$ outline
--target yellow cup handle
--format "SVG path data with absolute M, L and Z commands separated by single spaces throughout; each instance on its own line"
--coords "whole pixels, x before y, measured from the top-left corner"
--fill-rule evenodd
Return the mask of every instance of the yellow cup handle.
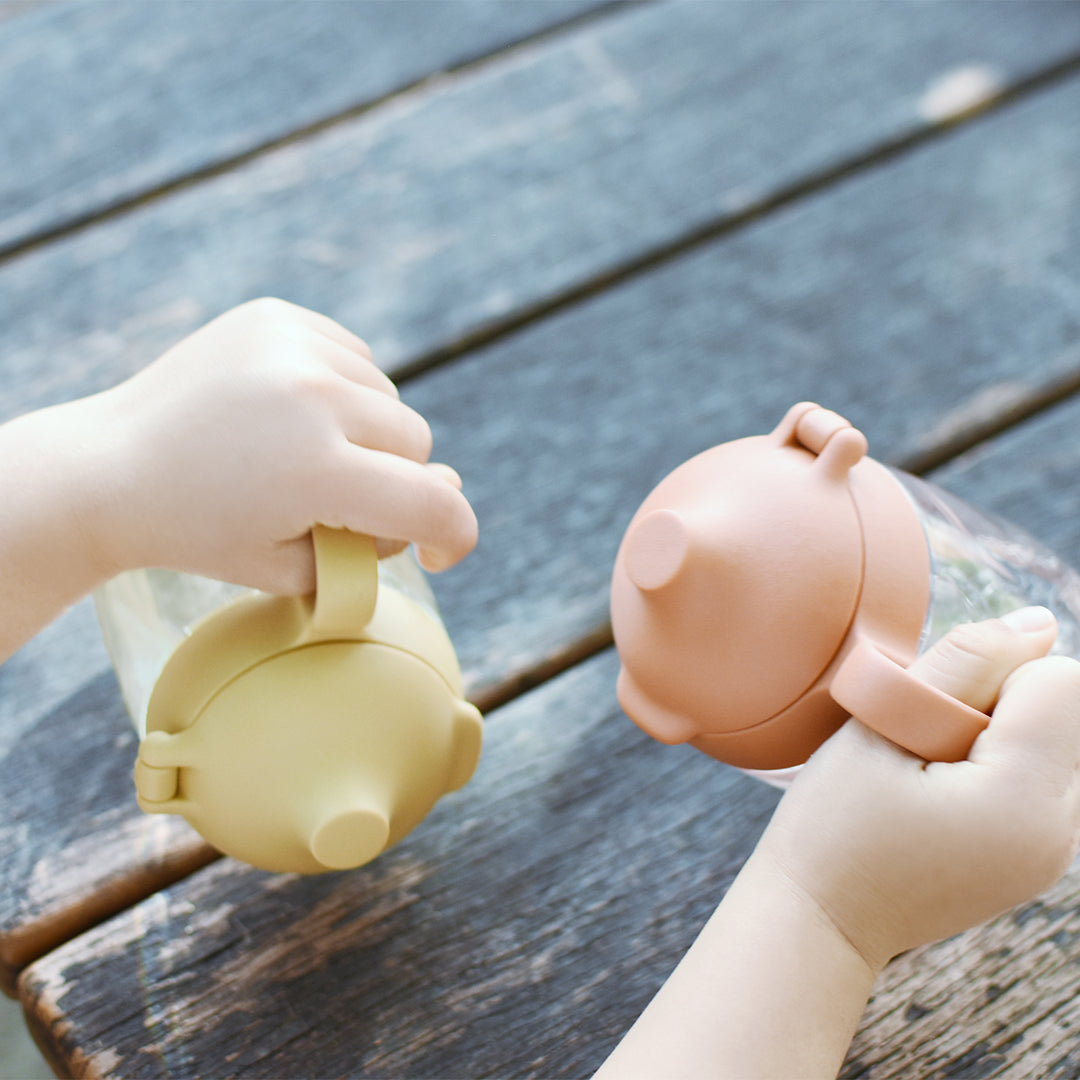
M 376 604 L 378 587 L 378 563 L 374 538 L 366 535 L 319 525 L 312 529 L 316 566 L 316 593 L 312 624 L 316 636 L 323 638 L 345 637 L 352 638 L 373 616 Z

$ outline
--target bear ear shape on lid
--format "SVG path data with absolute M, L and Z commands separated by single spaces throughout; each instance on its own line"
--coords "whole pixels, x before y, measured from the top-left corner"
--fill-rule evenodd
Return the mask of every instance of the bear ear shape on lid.
M 452 760 L 447 782 L 447 791 L 455 791 L 464 786 L 471 778 L 477 766 L 480 757 L 483 735 L 483 721 L 479 710 L 470 703 L 463 700 L 456 700 L 453 707 L 453 738 Z
M 843 481 L 853 467 L 859 463 L 866 455 L 868 450 L 868 441 L 862 433 L 853 427 L 848 427 L 837 431 L 830 436 L 818 456 L 817 467 L 823 470 L 829 478 L 838 481 Z
M 813 402 L 803 401 L 790 407 L 778 425 L 774 428 L 769 437 L 775 443 L 782 445 L 797 445 L 801 441 L 798 434 L 798 429 L 801 421 L 806 414 L 812 411 L 821 410 L 820 406 Z
M 685 743 L 701 733 L 695 722 L 674 709 L 670 709 L 640 687 L 631 672 L 623 665 L 618 675 L 616 689 L 618 701 L 627 715 L 653 738 L 665 744 L 674 745 Z
M 627 538 L 624 556 L 626 573 L 632 583 L 643 591 L 654 591 L 669 585 L 678 575 L 690 551 L 691 537 L 686 521 L 676 512 L 668 509 L 659 509 L 646 514 L 631 530 Z
M 818 466 L 830 480 L 843 481 L 851 470 L 868 452 L 868 441 L 864 435 L 839 414 L 810 402 L 803 402 L 791 407 L 773 433 L 773 438 L 786 445 L 800 446 L 818 456 Z

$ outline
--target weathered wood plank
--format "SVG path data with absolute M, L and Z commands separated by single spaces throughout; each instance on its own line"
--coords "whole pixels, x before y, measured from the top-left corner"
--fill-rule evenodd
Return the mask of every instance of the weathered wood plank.
M 12 994 L 15 975 L 27 962 L 85 928 L 126 907 L 167 881 L 179 879 L 217 856 L 182 819 L 131 813 L 131 774 L 137 742 L 110 671 L 99 674 L 79 692 L 77 705 L 92 732 L 72 723 L 73 703 L 63 703 L 13 742 L 4 758 L 5 787 L 2 800 L 9 824 L 0 831 L 0 864 L 16 889 L 4 898 L 4 932 L 0 939 L 0 989 Z M 47 832 L 33 827 L 44 813 L 51 822 Z
M 434 74 L 472 61 L 601 6 L 601 0 L 546 0 L 542 3 L 482 0 L 340 3 L 323 0 L 193 3 L 188 0 L 105 3 L 91 1 L 47 4 L 0 29 L 0 101 L 19 104 L 0 115 L 0 160 L 10 164 L 0 174 L 0 252 L 251 152 L 392 93 Z
M 631 8 L 450 79 L 423 86 L 370 113 L 0 268 L 0 417 L 108 385 L 141 366 L 188 330 L 232 304 L 268 292 L 323 310 L 366 336 L 390 371 L 582 288 L 675 239 L 719 226 L 872 152 L 940 126 L 939 108 L 926 105 L 930 90 L 976 63 L 989 86 L 1007 86 L 1080 50 L 1080 11 L 1070 5 L 928 4 L 915 21 L 901 4 L 788 4 L 781 20 L 770 4 L 689 2 Z
M 508 706 L 490 727 L 488 745 L 476 777 L 403 844 L 361 871 L 313 878 L 271 877 L 224 861 L 87 934 L 27 970 L 21 988 L 63 1068 L 79 1077 L 362 1075 L 372 1077 L 580 1076 L 595 1067 L 673 964 L 741 864 L 777 799 L 775 791 L 686 749 L 653 744 L 618 712 L 613 693 L 615 658 L 610 651 Z
M 678 462 L 712 442 L 767 428 L 798 397 L 815 397 L 851 415 L 871 433 L 879 456 L 900 457 L 996 385 L 1022 386 L 1076 371 L 1076 298 L 1056 284 L 1076 271 L 1078 207 L 1066 197 L 1080 138 L 1072 119 L 1080 109 L 1080 88 L 1066 85 L 710 246 L 409 385 L 406 397 L 433 419 L 439 453 L 461 467 L 485 528 L 477 555 L 435 583 L 474 695 L 514 680 L 581 640 L 595 640 L 606 619 L 608 574 L 617 542 L 628 517 L 653 482 Z M 4 762 L 0 801 L 12 785 L 34 783 L 42 798 L 29 817 L 0 811 L 0 828 L 17 832 L 10 844 L 45 845 L 65 804 L 65 788 L 50 777 L 66 766 L 17 772 Z M 116 722 L 78 693 L 70 702 L 69 739 L 54 743 L 59 758 L 115 754 Z M 13 871 L 0 876 L 0 927 L 8 934 L 74 903 L 69 889 L 27 908 L 25 874 Z M 19 685 L 18 662 L 0 669 L 0 688 Z M 83 892 L 100 887 L 94 864 L 87 864 Z M 137 815 L 130 793 L 116 791 L 117 805 Z M 88 820 L 87 843 L 99 825 Z

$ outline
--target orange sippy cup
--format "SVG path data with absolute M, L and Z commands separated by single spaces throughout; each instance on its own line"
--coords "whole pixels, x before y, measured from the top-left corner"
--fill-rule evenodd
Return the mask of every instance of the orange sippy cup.
M 924 759 L 961 761 L 989 718 L 907 674 L 907 666 L 954 625 L 1001 615 L 1032 603 L 1053 609 L 1060 625 L 1056 650 L 1080 655 L 1080 576 L 1020 529 L 990 518 L 935 486 L 867 458 L 867 439 L 840 416 L 810 402 L 794 406 L 771 434 L 737 440 L 704 451 L 669 474 L 647 497 L 625 532 L 615 563 L 611 599 L 613 630 L 621 664 L 617 693 L 624 710 L 640 727 L 664 743 L 688 742 L 711 756 L 782 784 L 851 715 Z

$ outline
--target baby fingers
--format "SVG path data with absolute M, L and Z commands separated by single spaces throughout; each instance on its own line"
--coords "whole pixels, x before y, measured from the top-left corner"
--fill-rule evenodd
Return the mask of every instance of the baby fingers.
M 442 471 L 442 466 L 430 467 L 400 455 L 354 446 L 341 462 L 342 473 L 334 479 L 333 510 L 319 515 L 320 522 L 333 527 L 346 528 L 385 540 L 409 542 L 416 546 L 419 559 L 425 569 L 435 572 L 448 568 L 466 556 L 476 544 L 478 532 L 476 517 L 468 501 L 459 489 Z
M 355 446 L 399 456 L 422 464 L 427 462 L 432 448 L 432 433 L 427 421 L 417 412 L 397 399 L 366 387 L 343 382 L 340 387 L 338 400 L 343 431 L 347 440 Z

